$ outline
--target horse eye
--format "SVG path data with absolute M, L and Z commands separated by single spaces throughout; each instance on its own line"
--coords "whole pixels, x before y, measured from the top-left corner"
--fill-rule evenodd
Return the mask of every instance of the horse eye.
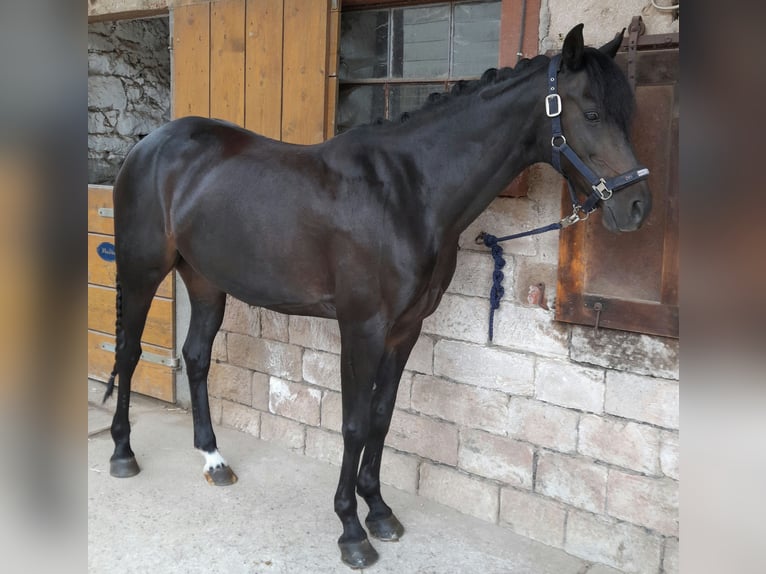
M 599 116 L 598 112 L 592 111 L 590 111 L 585 113 L 585 117 L 590 121 L 595 121 L 599 120 Z

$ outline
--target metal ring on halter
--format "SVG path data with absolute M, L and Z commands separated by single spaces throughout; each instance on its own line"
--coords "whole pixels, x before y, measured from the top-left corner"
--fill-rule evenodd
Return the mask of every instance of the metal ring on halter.
M 559 148 L 564 147 L 562 146 L 566 144 L 566 139 L 564 135 L 562 134 L 557 134 L 559 135 L 554 135 L 551 139 L 551 143 L 552 147 L 557 148 Z M 560 145 L 556 146 L 556 139 L 560 137 L 562 141 Z
M 595 209 L 589 211 L 585 211 L 581 206 L 577 205 L 573 205 L 573 214 L 577 214 L 579 218 L 579 221 L 586 221 L 589 217 L 589 216 Z

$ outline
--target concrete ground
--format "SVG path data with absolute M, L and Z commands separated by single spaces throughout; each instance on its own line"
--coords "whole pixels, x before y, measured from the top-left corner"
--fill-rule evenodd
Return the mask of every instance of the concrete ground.
M 88 524 L 89 572 L 110 574 L 137 573 L 315 574 L 352 572 L 340 562 L 336 542 L 341 526 L 333 511 L 333 498 L 338 476 L 337 467 L 300 455 L 233 429 L 215 428 L 224 455 L 240 478 L 237 484 L 227 487 L 210 487 L 202 476 L 203 459 L 192 447 L 192 421 L 189 412 L 138 395 L 133 397 L 131 415 L 133 427 L 132 445 L 142 470 L 138 476 L 124 480 L 109 476 L 109 459 L 113 446 L 108 430 L 112 413 L 99 405 L 105 385 L 89 381 L 88 498 Z M 381 559 L 366 571 L 378 573 L 503 574 L 604 574 L 617 571 L 590 563 L 412 494 L 384 486 L 384 496 L 407 530 L 400 542 L 385 543 L 373 540 Z M 367 508 L 360 500 L 360 516 Z

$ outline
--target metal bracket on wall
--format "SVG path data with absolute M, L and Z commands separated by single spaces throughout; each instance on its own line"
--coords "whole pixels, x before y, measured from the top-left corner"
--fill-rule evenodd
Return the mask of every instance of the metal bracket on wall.
M 113 218 L 114 216 L 113 208 L 105 208 L 101 207 L 103 208 L 98 208 L 97 212 L 99 216 L 109 218 Z
M 180 369 L 180 363 L 178 357 L 169 357 L 147 352 L 142 352 L 141 359 L 150 362 L 167 366 L 173 369 Z M 115 345 L 111 343 L 102 343 L 99 347 L 103 350 L 114 353 L 115 351 Z
M 629 34 L 628 39 L 627 74 L 629 83 L 633 92 L 635 92 L 636 82 L 636 66 L 638 38 L 645 33 L 646 29 L 641 16 L 634 16 L 632 19 L 628 29 Z

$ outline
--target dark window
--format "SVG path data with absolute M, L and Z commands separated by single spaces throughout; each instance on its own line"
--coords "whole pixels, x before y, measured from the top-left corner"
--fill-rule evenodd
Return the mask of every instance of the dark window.
M 419 108 L 431 92 L 448 90 L 457 80 L 478 78 L 488 68 L 497 67 L 500 39 L 501 0 L 485 2 L 455 2 L 418 6 L 346 11 L 342 12 L 338 71 L 339 87 L 336 129 L 338 133 L 357 125 L 369 123 L 378 119 L 395 119 L 404 112 Z

